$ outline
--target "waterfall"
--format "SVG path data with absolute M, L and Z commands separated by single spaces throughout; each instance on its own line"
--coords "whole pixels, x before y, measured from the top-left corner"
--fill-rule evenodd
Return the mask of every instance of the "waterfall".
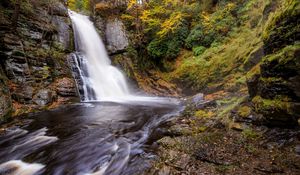
M 88 16 L 81 15 L 72 11 L 69 13 L 72 21 L 75 39 L 76 52 L 74 56 L 74 63 L 77 70 L 78 76 L 80 76 L 80 83 L 78 83 L 81 88 L 81 101 L 95 101 L 105 99 L 118 97 L 119 98 L 125 97 L 130 95 L 130 94 L 126 80 L 123 74 L 116 67 L 112 66 L 104 45 L 92 22 L 89 20 Z

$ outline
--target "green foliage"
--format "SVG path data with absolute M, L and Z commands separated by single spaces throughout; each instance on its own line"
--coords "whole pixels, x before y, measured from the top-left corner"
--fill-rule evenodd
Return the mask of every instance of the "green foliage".
M 200 23 L 195 26 L 191 31 L 189 35 L 186 40 L 186 47 L 191 48 L 195 47 L 200 46 L 210 47 L 213 42 L 220 41 L 238 24 L 237 21 L 238 19 L 234 16 L 234 12 L 237 10 L 237 6 L 233 3 L 229 3 L 223 7 L 215 12 L 211 14 L 205 13 L 207 12 L 202 12 L 200 20 Z
M 199 55 L 203 54 L 206 49 L 206 47 L 202 46 L 197 46 L 199 47 L 194 47 L 193 50 L 193 52 L 195 56 L 199 56 Z
M 89 11 L 90 7 L 90 0 L 68 0 L 68 5 L 71 10 L 76 11 Z
M 168 37 L 157 38 L 151 41 L 147 47 L 148 52 L 150 56 L 157 59 L 164 58 L 173 58 L 177 57 L 180 51 L 182 45 L 184 41 L 183 41 L 185 37 L 186 37 L 188 33 L 188 29 L 186 27 L 182 27 L 178 29 L 177 30 L 173 35 L 172 35 Z

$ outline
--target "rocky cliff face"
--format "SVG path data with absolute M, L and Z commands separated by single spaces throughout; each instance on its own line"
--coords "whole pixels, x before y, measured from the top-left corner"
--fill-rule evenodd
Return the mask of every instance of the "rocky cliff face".
M 28 9 L 20 9 L 18 20 L 17 22 L 11 21 L 11 17 L 15 15 L 15 6 L 10 0 L 5 0 L 0 3 L 1 22 L 0 33 L 0 61 L 1 65 L 0 70 L 0 75 L 1 79 L 0 84 L 1 88 L 0 97 L 0 121 L 4 120 L 3 116 L 18 115 L 36 110 L 43 109 L 50 107 L 54 107 L 62 103 L 66 103 L 77 99 L 77 91 L 67 59 L 73 50 L 73 38 L 71 27 L 71 23 L 68 17 L 67 9 L 62 2 L 56 0 L 54 4 L 31 1 L 33 4 L 26 4 Z M 15 26 L 11 25 L 15 23 Z
M 297 125 L 297 121 L 300 117 L 300 44 L 299 46 L 300 36 L 299 34 L 300 30 L 300 12 L 299 14 L 300 6 L 299 1 L 286 1 L 284 5 L 284 11 L 277 12 L 267 25 L 263 38 L 264 40 L 264 51 L 268 55 L 264 57 L 259 69 L 255 75 L 248 81 L 248 85 L 249 93 L 255 108 L 256 112 L 263 114 L 264 118 L 263 119 L 265 123 L 275 126 L 281 125 L 282 126 L 292 126 Z

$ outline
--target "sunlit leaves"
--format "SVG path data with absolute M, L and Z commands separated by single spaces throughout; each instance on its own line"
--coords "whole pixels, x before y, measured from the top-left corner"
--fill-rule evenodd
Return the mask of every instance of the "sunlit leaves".
M 158 32 L 157 33 L 158 36 L 162 38 L 163 37 L 170 33 L 174 33 L 174 31 L 175 31 L 182 25 L 184 18 L 183 19 L 184 15 L 180 12 L 173 12 L 168 19 L 165 20 L 161 25 L 161 30 Z

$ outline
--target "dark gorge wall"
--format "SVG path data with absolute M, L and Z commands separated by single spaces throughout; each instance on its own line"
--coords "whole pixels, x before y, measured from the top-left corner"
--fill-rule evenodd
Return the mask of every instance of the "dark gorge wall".
M 71 70 L 67 60 L 73 50 L 73 37 L 70 20 L 68 16 L 67 9 L 63 3 L 59 1 L 36 1 L 32 0 L 26 1 L 15 1 L 5 0 L 0 2 L 0 58 L 1 67 L 0 68 L 0 121 L 4 121 L 9 117 L 41 109 L 45 109 L 57 106 L 72 101 L 77 100 L 77 93 Z

